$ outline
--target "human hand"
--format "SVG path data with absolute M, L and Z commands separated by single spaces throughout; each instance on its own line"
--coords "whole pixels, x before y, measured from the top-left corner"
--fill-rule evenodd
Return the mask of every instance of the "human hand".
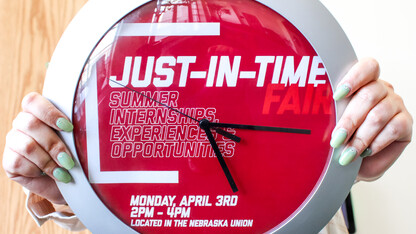
M 22 110 L 13 121 L 13 127 L 6 137 L 6 143 L 3 158 L 3 166 L 9 178 L 17 182 L 29 190 L 43 197 L 56 204 L 65 204 L 65 201 L 58 189 L 55 181 L 67 183 L 73 179 L 67 171 L 74 167 L 74 162 L 66 146 L 54 130 L 71 132 L 73 128 L 73 126 L 64 115 L 52 104 L 45 98 L 37 93 L 30 93 L 23 98 L 22 105 Z
M 405 148 L 411 141 L 413 120 L 406 108 L 401 97 L 395 93 L 392 85 L 384 81 L 379 79 L 379 67 L 378 62 L 373 59 L 369 58 L 360 61 L 352 67 L 345 77 L 341 81 L 334 94 L 334 99 L 339 100 L 346 97 L 352 97 L 333 132 L 331 142 L 331 146 L 336 148 L 346 143 L 345 148 L 340 157 L 339 162 L 342 166 L 350 163 L 359 156 L 364 157 L 356 180 L 372 181 L 377 179 L 382 176 L 387 169 L 391 166 L 400 155 Z

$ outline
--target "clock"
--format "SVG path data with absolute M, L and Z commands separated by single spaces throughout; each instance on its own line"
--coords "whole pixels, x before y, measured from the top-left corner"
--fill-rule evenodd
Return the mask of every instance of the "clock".
M 352 47 L 340 27 L 319 1 L 302 0 L 262 1 L 245 0 L 235 1 L 216 0 L 106 1 L 91 0 L 87 3 L 66 30 L 52 58 L 45 81 L 44 94 L 71 119 L 75 127 L 73 133 L 61 133 L 62 137 L 75 157 L 76 167 L 70 171 L 74 181 L 58 185 L 67 202 L 87 228 L 96 233 L 262 233 L 266 232 L 289 233 L 317 233 L 330 220 L 342 203 L 353 183 L 360 165 L 360 159 L 345 167 L 338 165 L 340 149 L 330 148 L 331 133 L 346 104 L 345 100 L 335 103 L 332 97 L 335 85 L 356 60 Z M 63 91 L 56 87 L 66 87 Z

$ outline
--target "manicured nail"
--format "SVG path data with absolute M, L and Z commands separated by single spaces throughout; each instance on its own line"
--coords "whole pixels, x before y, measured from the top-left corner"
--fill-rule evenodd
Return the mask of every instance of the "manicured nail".
M 73 168 L 75 164 L 72 158 L 67 153 L 63 152 L 62 152 L 58 154 L 57 158 L 59 162 L 65 169 L 69 170 Z
M 62 182 L 65 183 L 69 183 L 72 179 L 71 175 L 65 170 L 65 169 L 57 167 L 53 172 L 53 175 L 57 180 Z
M 372 150 L 370 148 L 366 148 L 361 154 L 360 157 L 364 158 L 370 156 L 372 154 Z
M 342 154 L 339 159 L 339 164 L 343 166 L 345 166 L 351 163 L 357 154 L 357 150 L 353 147 L 349 147 L 349 148 L 345 150 Z
M 352 89 L 348 86 L 344 84 L 340 86 L 336 89 L 336 90 L 333 95 L 334 100 L 337 101 L 345 97 L 351 90 Z
M 336 148 L 342 145 L 342 144 L 345 140 L 347 136 L 347 130 L 342 128 L 341 128 L 334 133 L 331 139 L 330 144 L 333 148 Z
M 58 119 L 56 123 L 57 127 L 64 131 L 69 132 L 71 132 L 73 130 L 73 126 L 71 122 L 70 122 L 66 119 L 61 117 L 61 118 Z

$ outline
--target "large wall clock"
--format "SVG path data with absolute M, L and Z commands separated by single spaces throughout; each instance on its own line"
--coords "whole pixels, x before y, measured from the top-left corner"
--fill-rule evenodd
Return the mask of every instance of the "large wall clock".
M 64 34 L 52 58 L 45 83 L 44 95 L 74 121 L 74 133 L 62 133 L 63 138 L 76 159 L 77 166 L 71 170 L 73 182 L 58 185 L 66 200 L 83 223 L 94 233 L 262 233 L 267 232 L 290 233 L 316 233 L 330 220 L 345 198 L 356 176 L 361 160 L 344 167 L 337 164 L 340 151 L 330 148 L 331 133 L 346 103 L 334 101 L 332 97 L 334 86 L 356 60 L 353 50 L 344 33 L 328 11 L 316 0 L 242 0 L 236 1 L 214 0 L 176 0 L 144 1 L 130 0 L 116 1 L 90 0 L 77 15 Z

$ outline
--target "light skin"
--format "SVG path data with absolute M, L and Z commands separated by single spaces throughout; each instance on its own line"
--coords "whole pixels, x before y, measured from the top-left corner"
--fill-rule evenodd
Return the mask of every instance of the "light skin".
M 53 173 L 66 171 L 58 160 L 58 155 L 62 153 L 71 154 L 66 146 L 54 130 L 63 131 L 56 123 L 63 118 L 67 120 L 69 119 L 46 99 L 37 93 L 30 93 L 23 98 L 22 105 L 22 110 L 13 121 L 12 128 L 6 137 L 6 144 L 3 157 L 3 166 L 7 174 L 10 178 L 29 190 L 37 194 L 46 198 L 56 204 L 64 204 L 66 203 L 59 191 L 55 182 L 60 180 L 56 179 Z M 72 129 L 68 128 L 64 130 L 70 131 Z M 65 181 L 65 177 L 60 179 Z
M 340 164 L 347 165 L 361 155 L 365 156 L 358 174 L 357 180 L 371 181 L 381 177 L 384 173 L 397 159 L 411 140 L 413 120 L 406 108 L 401 97 L 394 93 L 393 87 L 388 83 L 379 79 L 379 65 L 374 59 L 369 58 L 361 60 L 353 66 L 339 84 L 335 93 L 335 99 L 352 98 L 334 130 L 331 146 L 335 147 L 346 146 L 340 157 Z M 54 130 L 59 131 L 72 131 L 72 126 L 66 116 L 38 93 L 30 93 L 22 100 L 22 109 L 13 122 L 12 130 L 7 134 L 3 160 L 3 167 L 9 177 L 31 191 L 47 199 L 56 204 L 62 204 L 66 203 L 58 189 L 55 182 L 69 182 L 71 178 L 68 172 L 74 165 L 70 152 Z
M 345 149 L 341 156 L 350 149 L 355 150 L 356 154 L 350 154 L 353 160 L 360 156 L 368 147 L 372 153 L 364 158 L 356 180 L 370 181 L 375 180 L 382 176 L 387 169 L 395 162 L 405 148 L 411 142 L 413 120 L 406 108 L 401 97 L 395 93 L 392 85 L 385 81 L 379 79 L 380 70 L 379 65 L 376 60 L 369 58 L 361 60 L 353 66 L 339 84 L 338 88 L 348 87 L 350 89 L 344 98 L 352 98 L 334 130 L 334 134 L 338 129 L 346 130 L 346 139 L 341 143 L 345 144 Z

